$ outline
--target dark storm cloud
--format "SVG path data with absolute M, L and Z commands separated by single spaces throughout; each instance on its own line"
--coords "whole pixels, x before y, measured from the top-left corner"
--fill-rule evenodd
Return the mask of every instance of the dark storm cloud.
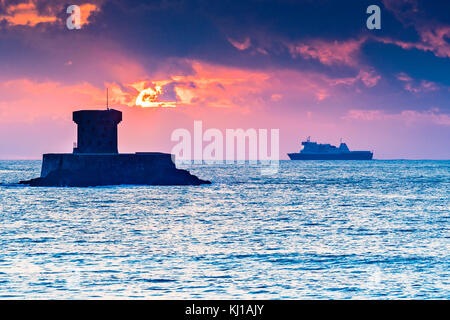
M 278 67 L 325 72 L 332 76 L 354 76 L 358 71 L 345 65 L 325 65 L 314 59 L 304 59 L 300 56 L 293 57 L 286 45 L 298 41 L 320 39 L 327 41 L 344 41 L 368 33 L 365 24 L 367 4 L 374 1 L 220 1 L 164 1 L 160 2 L 122 1 L 108 1 L 103 6 L 101 11 L 84 32 L 89 32 L 98 37 L 107 37 L 120 42 L 125 48 L 129 48 L 144 60 L 147 56 L 188 58 L 205 60 L 209 62 L 248 68 L 257 68 Z M 233 39 L 237 41 L 249 40 L 249 49 L 239 50 L 230 43 Z
M 0 44 L 3 50 L 10 51 L 2 54 L 3 71 L 17 64 L 17 72 L 44 73 L 44 69 L 51 71 L 50 75 L 62 74 L 67 71 L 66 61 L 83 60 L 87 72 L 91 66 L 88 51 L 94 46 L 110 46 L 111 50 L 118 50 L 145 66 L 150 72 L 159 68 L 170 59 L 184 58 L 201 60 L 212 63 L 251 69 L 282 68 L 312 71 L 326 74 L 330 77 L 355 77 L 364 64 L 373 64 L 384 73 L 386 69 L 376 59 L 390 54 L 392 45 L 373 45 L 361 43 L 364 50 L 356 49 L 351 58 L 356 63 L 326 63 L 316 56 L 293 55 L 289 46 L 320 40 L 322 48 L 336 41 L 340 43 L 357 39 L 387 38 L 399 41 L 414 43 L 421 40 L 418 30 L 429 25 L 448 25 L 447 1 L 353 0 L 338 1 L 332 0 L 273 0 L 221 1 L 199 0 L 184 1 L 176 0 L 150 1 L 126 0 L 88 1 L 97 5 L 101 10 L 92 14 L 86 27 L 78 31 L 68 31 L 65 25 L 67 3 L 62 1 L 38 0 L 33 2 L 40 14 L 55 15 L 58 19 L 57 23 L 46 24 L 42 23 L 32 27 L 22 26 L 8 27 L 2 22 L 0 29 L 2 33 Z M 378 4 L 382 9 L 382 29 L 370 31 L 366 28 L 366 8 L 372 4 Z M 387 63 L 405 72 L 410 70 L 403 62 L 405 57 L 407 61 L 416 54 L 398 47 Z M 425 65 L 440 65 L 441 58 L 429 53 L 417 56 L 425 61 Z M 82 79 L 85 75 L 82 65 L 73 73 L 72 80 Z M 428 75 L 429 80 L 443 81 L 439 71 Z M 29 2 L 14 0 L 1 3 L 0 9 L 4 11 L 7 4 Z M 247 44 L 241 47 L 233 45 L 233 41 Z M 86 2 L 78 0 L 70 4 L 81 4 Z

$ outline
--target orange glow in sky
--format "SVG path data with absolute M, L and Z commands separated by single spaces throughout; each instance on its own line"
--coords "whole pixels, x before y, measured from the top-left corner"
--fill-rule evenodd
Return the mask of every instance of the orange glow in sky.
M 155 86 L 155 88 L 149 88 L 142 90 L 139 94 L 136 99 L 136 105 L 139 106 L 147 108 L 148 107 L 175 107 L 175 101 L 158 101 L 159 98 L 163 92 L 162 87 L 160 86 Z

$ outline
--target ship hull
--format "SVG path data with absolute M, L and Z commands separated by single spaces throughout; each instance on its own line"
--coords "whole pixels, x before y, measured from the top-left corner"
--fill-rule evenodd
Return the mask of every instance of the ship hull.
M 352 152 L 337 154 L 324 154 L 302 153 L 288 153 L 289 158 L 292 160 L 371 160 L 373 157 L 373 153 L 368 151 L 366 152 Z

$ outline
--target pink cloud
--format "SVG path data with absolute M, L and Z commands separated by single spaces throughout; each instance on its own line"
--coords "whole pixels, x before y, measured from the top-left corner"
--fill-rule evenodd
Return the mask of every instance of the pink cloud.
M 277 102 L 281 100 L 282 99 L 282 95 L 278 94 L 272 94 L 271 96 L 271 100 L 275 102 Z
M 430 21 L 424 19 L 423 13 L 417 0 L 383 0 L 384 6 L 395 15 L 398 20 L 408 27 L 413 26 L 418 32 L 421 40 L 417 42 L 409 42 L 397 40 L 385 37 L 377 38 L 378 41 L 394 44 L 404 49 L 415 49 L 433 52 L 436 56 L 446 58 L 450 57 L 450 43 L 445 39 L 450 37 L 450 26 L 447 24 L 430 24 Z
M 382 110 L 349 110 L 346 115 L 342 118 L 346 120 L 378 121 L 392 120 L 397 121 L 403 122 L 409 124 L 420 122 L 427 123 L 432 123 L 445 126 L 450 126 L 450 114 L 442 113 L 438 108 L 434 108 L 427 111 L 404 110 L 399 113 L 387 113 Z
M 354 40 L 354 39 L 343 41 L 338 41 L 336 40 L 331 42 L 322 40 L 314 40 L 307 42 L 303 42 L 295 44 L 288 44 L 289 51 L 293 57 L 301 56 L 307 59 L 315 59 L 326 65 L 333 65 L 333 64 L 354 66 L 358 64 L 358 56 L 361 45 L 365 40 L 365 38 Z
M 407 91 L 414 93 L 427 92 L 435 91 L 439 89 L 439 86 L 435 83 L 431 81 L 424 80 L 418 81 L 416 81 L 406 74 L 405 73 L 401 73 L 397 75 L 397 79 L 405 83 L 403 88 Z
M 442 27 L 437 27 L 433 29 L 427 29 L 420 32 L 421 36 L 423 42 L 429 46 L 429 50 L 434 52 L 436 56 L 441 57 L 445 57 L 450 58 L 450 43 L 444 38 L 450 38 L 450 26 L 440 26 Z
M 421 39 L 420 42 L 409 42 L 401 41 L 385 37 L 383 38 L 376 38 L 376 40 L 384 43 L 396 45 L 406 50 L 412 49 L 416 49 L 424 51 L 429 51 L 434 53 L 437 57 L 450 58 L 450 43 L 444 38 L 450 38 L 450 27 L 446 26 L 438 26 L 440 27 L 428 28 L 422 28 L 418 30 Z
M 329 81 L 330 84 L 335 85 L 339 84 L 352 85 L 358 81 L 362 81 L 366 87 L 372 87 L 376 85 L 381 78 L 372 68 L 363 65 L 359 60 L 359 55 L 362 44 L 367 40 L 366 36 L 359 39 L 352 39 L 344 41 L 335 41 L 329 42 L 321 40 L 314 40 L 304 43 L 292 44 L 288 44 L 289 51 L 294 58 L 300 56 L 307 59 L 315 59 L 325 65 L 344 65 L 359 68 L 360 70 L 357 76 L 344 78 L 333 79 Z
M 376 85 L 381 78 L 381 76 L 377 74 L 374 70 L 370 69 L 366 69 L 368 70 L 360 70 L 360 72 L 354 77 L 349 77 L 333 79 L 328 79 L 327 82 L 334 86 L 337 85 L 348 85 L 346 86 L 354 85 L 357 81 L 361 81 L 364 85 L 368 87 L 372 87 Z
M 249 37 L 247 37 L 242 41 L 235 40 L 231 38 L 228 37 L 227 40 L 237 49 L 241 51 L 248 49 L 251 45 L 251 41 Z
M 409 83 L 405 84 L 405 90 L 406 90 L 413 93 L 426 92 L 428 92 L 438 90 L 438 87 L 434 82 L 423 80 L 417 85 L 412 84 L 414 83 Z
M 410 76 L 405 73 L 400 73 L 397 75 L 397 79 L 401 81 L 411 81 L 413 80 Z

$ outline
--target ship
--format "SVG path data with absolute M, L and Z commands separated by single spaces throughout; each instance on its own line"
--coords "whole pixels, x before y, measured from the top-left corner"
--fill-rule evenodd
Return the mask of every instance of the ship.
M 302 142 L 302 146 L 299 153 L 288 153 L 289 158 L 292 160 L 371 160 L 373 157 L 373 152 L 369 151 L 350 151 L 347 145 L 341 141 L 339 147 L 334 146 L 330 144 L 320 144 L 316 142 L 312 142 L 308 136 L 307 140 Z

